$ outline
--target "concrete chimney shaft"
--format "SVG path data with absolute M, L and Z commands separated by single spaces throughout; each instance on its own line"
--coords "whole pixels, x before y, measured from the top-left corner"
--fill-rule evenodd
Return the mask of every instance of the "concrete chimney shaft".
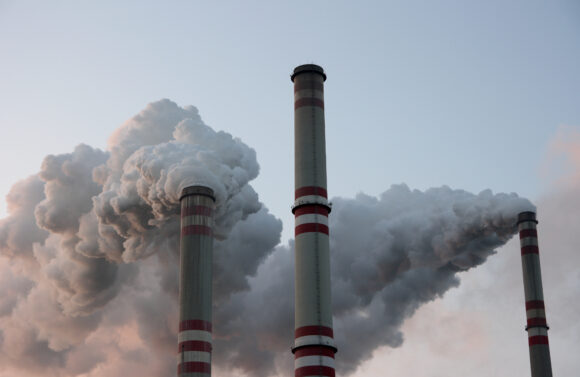
M 536 226 L 537 224 L 535 212 L 523 212 L 518 215 L 518 226 L 521 248 L 521 252 L 525 297 L 525 301 L 527 324 L 526 329 L 528 336 L 531 371 L 531 377 L 552 377 L 551 363 L 547 332 L 548 328 L 546 318 L 542 284 L 537 233 Z
M 312 63 L 296 67 L 291 77 L 294 84 L 295 134 L 295 200 L 292 211 L 295 216 L 295 341 L 292 350 L 295 361 L 295 377 L 314 376 L 335 376 L 334 357 L 337 350 L 334 342 L 332 321 L 328 216 L 331 210 L 327 197 L 324 106 L 323 86 L 326 76 L 322 68 Z
M 202 186 L 191 186 L 184 189 L 180 198 L 181 206 L 180 282 L 179 303 L 178 364 L 178 377 L 207 377 L 211 375 L 212 325 L 212 266 L 213 244 L 213 215 L 215 199 L 212 189 Z

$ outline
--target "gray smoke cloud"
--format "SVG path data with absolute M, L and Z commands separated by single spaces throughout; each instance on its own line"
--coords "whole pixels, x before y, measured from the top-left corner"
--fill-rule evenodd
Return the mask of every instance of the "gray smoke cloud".
M 242 374 L 264 376 L 292 374 L 292 359 L 289 350 L 293 340 L 293 244 L 279 246 L 282 222 L 269 213 L 250 184 L 259 172 L 255 151 L 226 132 L 217 132 L 204 124 L 194 106 L 181 107 L 166 99 L 150 104 L 113 133 L 106 151 L 79 144 L 72 153 L 46 156 L 39 173 L 15 184 L 7 198 L 9 214 L 0 224 L 0 375 L 111 377 L 130 375 L 153 377 L 175 373 L 177 321 L 179 221 L 179 196 L 182 189 L 195 183 L 212 186 L 217 196 L 214 277 L 214 375 Z M 516 213 L 534 208 L 530 202 L 513 194 L 494 194 L 486 190 L 477 195 L 444 187 L 420 192 L 399 184 L 390 188 L 378 198 L 360 194 L 355 199 L 335 198 L 330 218 L 335 329 L 339 350 L 338 373 L 348 375 L 380 345 L 398 346 L 404 341 L 399 327 L 422 304 L 441 296 L 460 282 L 456 274 L 481 264 L 515 233 Z
M 334 198 L 330 224 L 332 287 L 335 336 L 339 352 L 337 356 L 337 373 L 348 376 L 361 362 L 371 357 L 373 350 L 384 345 L 395 347 L 402 345 L 403 337 L 399 327 L 423 304 L 443 296 L 446 291 L 459 284 L 458 273 L 478 266 L 511 238 L 516 231 L 516 217 L 519 212 L 535 209 L 530 202 L 513 194 L 493 194 L 489 189 L 476 195 L 460 190 L 453 190 L 447 187 L 433 188 L 426 191 L 411 190 L 405 185 L 394 185 L 378 198 L 360 194 L 354 199 Z M 245 373 L 263 376 L 292 373 L 292 359 L 289 351 L 293 338 L 293 289 L 289 283 L 293 278 L 293 242 L 287 247 L 279 247 L 259 269 L 257 276 L 250 279 L 251 290 L 237 293 L 226 305 L 217 307 L 217 320 L 223 325 L 215 329 L 226 341 L 216 341 L 214 357 L 217 361 L 242 368 Z

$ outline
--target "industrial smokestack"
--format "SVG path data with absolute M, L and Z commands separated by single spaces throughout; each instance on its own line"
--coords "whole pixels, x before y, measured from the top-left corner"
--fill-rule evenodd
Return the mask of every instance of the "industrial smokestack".
M 537 222 L 535 212 L 523 212 L 518 215 L 518 229 L 520 238 L 522 262 L 525 297 L 525 302 L 527 323 L 526 330 L 528 334 L 529 347 L 531 370 L 531 377 L 552 377 L 552 373 L 547 331 L 548 329 L 545 312 L 539 255 L 539 251 L 536 226 Z
M 333 336 L 330 279 L 329 240 L 328 217 L 331 208 L 327 198 L 324 104 L 323 87 L 326 76 L 321 66 L 309 64 L 296 67 L 291 77 L 294 85 L 295 131 L 295 200 L 292 211 L 295 216 L 295 341 L 292 350 L 295 361 L 295 377 L 310 376 L 335 376 L 334 355 L 337 350 Z
M 206 377 L 211 375 L 212 325 L 212 260 L 213 238 L 213 213 L 215 198 L 213 190 L 203 186 L 191 186 L 184 189 L 180 198 L 181 206 L 181 235 L 180 258 L 179 324 L 178 343 L 178 376 L 202 376 Z

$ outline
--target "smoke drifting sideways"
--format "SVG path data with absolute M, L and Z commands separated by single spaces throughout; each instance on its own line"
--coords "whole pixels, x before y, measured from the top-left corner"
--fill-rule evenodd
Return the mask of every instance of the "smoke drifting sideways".
M 460 190 L 453 190 L 447 187 L 433 188 L 426 191 L 411 190 L 405 185 L 394 185 L 378 198 L 360 194 L 355 199 L 333 198 L 333 211 L 329 217 L 330 235 L 332 294 L 335 336 L 337 345 L 337 373 L 344 376 L 352 373 L 361 362 L 370 358 L 374 350 L 382 346 L 398 347 L 403 343 L 403 335 L 399 330 L 405 319 L 411 316 L 423 304 L 443 296 L 448 289 L 459 285 L 458 273 L 480 265 L 514 235 L 517 213 L 535 208 L 530 202 L 513 194 L 494 194 L 488 189 L 476 195 Z M 280 247 L 259 267 L 257 276 L 250 278 L 251 290 L 235 293 L 227 304 L 216 308 L 218 321 L 228 340 L 216 342 L 214 357 L 228 365 L 245 366 L 244 371 L 258 376 L 279 375 L 290 375 L 293 367 L 289 351 L 293 338 L 293 294 L 287 282 L 293 280 L 293 242 L 287 247 Z
M 0 221 L 0 375 L 111 377 L 137 374 L 148 377 L 174 374 L 176 369 L 179 226 L 179 196 L 182 189 L 195 183 L 213 187 L 217 198 L 214 253 L 214 376 L 237 374 L 260 376 L 289 375 L 293 369 L 289 348 L 293 340 L 293 243 L 279 246 L 282 223 L 268 212 L 249 183 L 258 176 L 259 168 L 254 150 L 225 132 L 216 132 L 203 123 L 195 107 L 181 107 L 166 99 L 150 104 L 112 134 L 106 151 L 79 144 L 72 153 L 46 156 L 39 173 L 15 184 L 7 197 L 9 216 Z M 333 305 L 338 349 L 338 373 L 348 375 L 379 346 L 398 346 L 404 341 L 399 327 L 420 305 L 443 295 L 447 290 L 459 284 L 457 273 L 477 266 L 514 235 L 517 212 L 534 209 L 532 203 L 513 194 L 472 193 L 443 187 L 420 192 L 397 184 L 377 198 L 359 194 L 355 199 L 335 198 L 330 220 L 332 257 Z

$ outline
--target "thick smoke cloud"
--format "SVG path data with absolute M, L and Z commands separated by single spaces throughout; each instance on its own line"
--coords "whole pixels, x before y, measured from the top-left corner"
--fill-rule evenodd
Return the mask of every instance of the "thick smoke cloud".
M 184 187 L 199 183 L 211 186 L 217 195 L 216 231 L 224 240 L 216 242 L 216 299 L 225 301 L 229 294 L 248 288 L 248 278 L 279 241 L 281 225 L 258 201 L 258 196 L 248 183 L 257 176 L 259 169 L 254 151 L 239 140 L 224 132 L 215 132 L 203 123 L 194 107 L 181 108 L 167 99 L 152 104 L 120 127 L 110 138 L 107 152 L 80 144 L 72 153 L 46 156 L 39 173 L 16 184 L 7 197 L 10 216 L 0 222 L 0 248 L 3 283 L 0 304 L 0 371 L 24 371 L 28 375 L 51 374 L 57 376 L 71 376 L 86 373 L 94 375 L 126 375 L 128 370 L 153 359 L 141 374 L 154 376 L 173 372 L 176 325 L 176 307 L 178 266 L 179 194 Z M 127 339 L 134 339 L 133 344 L 127 345 Z
M 403 336 L 399 330 L 404 320 L 412 315 L 421 305 L 444 295 L 447 290 L 459 284 L 458 273 L 479 265 L 510 239 L 516 231 L 516 217 L 519 212 L 534 209 L 530 202 L 513 194 L 493 194 L 488 190 L 476 195 L 446 187 L 430 189 L 425 192 L 410 189 L 404 185 L 395 185 L 377 198 L 359 194 L 355 199 L 335 198 L 330 218 L 331 240 L 334 327 L 339 353 L 337 357 L 339 375 L 352 373 L 358 364 L 371 357 L 373 350 L 384 345 L 398 347 L 403 341 Z M 216 330 L 228 341 L 216 341 L 215 359 L 242 368 L 249 374 L 272 375 L 273 368 L 278 368 L 283 375 L 291 371 L 289 348 L 293 338 L 293 292 L 287 284 L 293 279 L 293 243 L 286 248 L 280 247 L 260 268 L 257 276 L 251 279 L 251 291 L 237 293 L 228 303 L 217 308 L 217 320 L 223 325 Z
M 178 279 L 179 194 L 184 187 L 199 183 L 211 186 L 217 195 L 214 276 L 215 375 L 245 374 L 257 376 L 290 375 L 293 361 L 289 352 L 293 331 L 293 243 L 280 247 L 281 222 L 268 212 L 249 183 L 259 174 L 255 151 L 236 138 L 206 126 L 193 106 L 181 108 L 167 99 L 150 104 L 111 135 L 106 152 L 81 144 L 71 153 L 45 157 L 39 173 L 16 184 L 7 198 L 10 215 L 0 222 L 0 377 L 24 373 L 30 376 L 83 377 L 139 375 L 150 377 L 175 374 Z M 481 264 L 514 234 L 516 213 L 534 207 L 514 194 L 496 194 L 486 191 L 476 195 L 444 187 L 420 192 L 401 185 L 392 187 L 378 198 L 360 194 L 355 199 L 335 198 L 330 219 L 335 326 L 339 350 L 339 374 L 346 375 L 381 345 L 397 346 L 402 343 L 401 323 L 424 303 L 443 295 L 449 288 L 459 285 L 457 274 Z
M 356 376 L 400 375 L 413 376 L 457 376 L 468 375 L 472 377 L 530 375 L 529 357 L 527 340 L 523 282 L 519 238 L 514 237 L 481 267 L 461 274 L 461 286 L 447 293 L 444 298 L 422 306 L 402 327 L 405 337 L 405 344 L 397 349 L 384 348 L 374 353 L 373 360 L 357 370 Z M 580 127 L 561 126 L 548 144 L 542 162 L 551 178 L 543 180 L 550 188 L 537 198 L 538 230 L 543 287 L 549 331 L 550 347 L 554 376 L 577 376 L 578 363 L 577 359 L 580 328 L 578 321 L 580 286 L 578 239 L 577 235 L 580 216 Z M 417 363 L 419 353 L 421 362 Z

